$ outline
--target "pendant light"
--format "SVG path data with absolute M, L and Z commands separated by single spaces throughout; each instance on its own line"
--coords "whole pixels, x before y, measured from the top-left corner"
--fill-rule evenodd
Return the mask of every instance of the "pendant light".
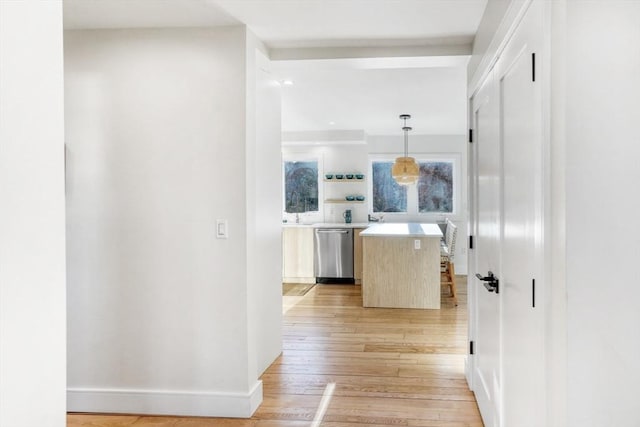
M 399 185 L 407 186 L 415 183 L 419 177 L 419 166 L 413 157 L 408 157 L 408 132 L 413 128 L 406 126 L 406 120 L 411 118 L 411 116 L 407 114 L 403 114 L 398 117 L 404 121 L 404 125 L 402 129 L 404 132 L 404 157 L 397 157 L 392 169 L 392 176 Z

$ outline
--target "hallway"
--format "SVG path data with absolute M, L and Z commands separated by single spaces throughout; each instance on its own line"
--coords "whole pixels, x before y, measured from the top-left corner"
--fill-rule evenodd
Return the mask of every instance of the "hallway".
M 448 295 L 443 295 L 442 310 L 362 309 L 360 286 L 317 285 L 303 297 L 284 297 L 285 308 L 283 353 L 263 375 L 264 401 L 251 420 L 136 416 L 109 416 L 69 414 L 67 427 L 114 427 L 118 426 L 191 427 L 199 426 L 274 427 L 419 426 L 483 426 L 473 395 L 468 389 L 464 374 L 464 360 L 467 349 L 466 283 L 463 277 L 459 277 L 459 307 L 454 307 Z

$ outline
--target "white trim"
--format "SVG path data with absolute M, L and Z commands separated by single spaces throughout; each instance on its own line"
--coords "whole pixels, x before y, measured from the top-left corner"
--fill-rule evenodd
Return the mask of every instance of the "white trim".
M 482 58 L 469 82 L 468 87 L 469 98 L 472 98 L 484 82 L 498 60 L 520 23 L 533 0 L 526 0 L 522 1 L 512 1 L 508 8 L 489 45 L 484 53 Z
M 225 417 L 233 417 L 248 418 L 252 415 L 261 403 L 263 394 L 262 381 L 258 380 L 248 392 L 203 392 L 125 389 L 69 388 L 67 392 L 67 412 L 147 414 L 162 415 Z
M 464 39 L 464 36 L 455 42 L 446 44 L 438 43 L 417 45 L 391 46 L 345 46 L 323 47 L 283 47 L 270 49 L 270 60 L 275 61 L 300 60 L 332 59 L 399 57 L 449 56 L 469 56 L 472 52 L 472 42 Z M 392 43 L 397 44 L 398 40 L 393 40 Z

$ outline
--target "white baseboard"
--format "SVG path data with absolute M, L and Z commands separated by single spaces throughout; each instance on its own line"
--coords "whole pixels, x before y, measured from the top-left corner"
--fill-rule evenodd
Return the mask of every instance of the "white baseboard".
M 316 283 L 316 279 L 315 277 L 311 278 L 293 277 L 283 277 L 283 283 L 295 283 L 310 284 L 314 284 Z
M 468 386 L 469 390 L 473 391 L 474 389 L 473 385 L 472 370 L 472 362 L 471 358 L 474 356 L 470 355 L 467 355 L 464 360 L 464 369 L 466 381 Z
M 120 389 L 72 388 L 67 388 L 67 412 L 111 413 L 161 415 L 194 416 L 250 418 L 262 401 L 262 381 L 257 381 L 249 392 L 245 393 L 231 392 L 198 392 Z

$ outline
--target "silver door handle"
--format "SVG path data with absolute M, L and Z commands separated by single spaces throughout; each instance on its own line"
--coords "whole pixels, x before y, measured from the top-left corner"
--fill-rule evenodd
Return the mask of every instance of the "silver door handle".
M 316 230 L 316 233 L 323 233 L 342 234 L 348 234 L 349 232 L 350 231 L 342 230 Z

